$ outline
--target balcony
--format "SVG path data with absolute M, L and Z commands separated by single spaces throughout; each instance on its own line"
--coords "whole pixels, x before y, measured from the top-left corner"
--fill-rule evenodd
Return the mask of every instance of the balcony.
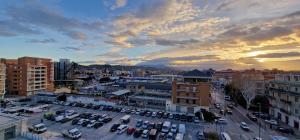
M 280 99 L 281 102 L 291 105 L 292 104 L 291 101 L 288 101 L 284 99 Z
M 280 111 L 286 114 L 291 115 L 291 112 L 283 108 L 280 108 Z

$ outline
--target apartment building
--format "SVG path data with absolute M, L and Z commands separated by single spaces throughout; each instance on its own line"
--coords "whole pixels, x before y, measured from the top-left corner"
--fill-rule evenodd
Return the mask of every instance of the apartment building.
M 6 91 L 5 89 L 6 85 L 5 87 L 6 73 L 6 65 L 5 64 L 0 62 L 0 100 L 3 99 L 4 95 Z
M 41 91 L 53 91 L 54 89 L 53 83 L 54 79 L 54 75 L 53 64 L 50 59 L 43 58 L 25 57 L 20 57 L 22 58 L 14 59 L 2 59 L 1 61 L 6 64 L 7 69 L 6 72 L 7 77 L 6 79 L 7 89 L 7 93 L 15 95 L 26 96 L 28 96 L 36 94 L 36 92 Z
M 300 73 L 289 73 L 287 74 L 276 74 L 275 76 L 275 80 L 273 80 L 268 83 L 266 87 L 267 88 L 267 92 L 271 106 L 270 112 L 269 113 L 278 119 L 287 124 L 299 130 L 300 130 L 299 126 L 300 120 Z
M 201 109 L 208 109 L 210 104 L 210 89 L 211 75 L 207 73 L 196 70 L 187 73 L 183 75 L 183 82 L 173 81 L 172 86 L 172 97 L 171 101 L 167 104 L 167 110 L 174 112 L 179 112 L 184 113 L 193 114 Z

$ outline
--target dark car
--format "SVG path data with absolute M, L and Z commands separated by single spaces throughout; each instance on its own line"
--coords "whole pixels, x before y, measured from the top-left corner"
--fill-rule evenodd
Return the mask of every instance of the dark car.
M 96 129 L 100 127 L 104 125 L 103 124 L 102 122 L 97 122 L 92 126 Z
M 93 107 L 93 105 L 94 104 L 91 103 L 87 104 L 86 108 L 88 108 L 88 109 Z
M 158 137 L 158 140 L 165 140 L 166 136 L 166 133 L 160 133 Z
M 189 122 L 193 122 L 193 118 L 195 117 L 192 116 L 187 116 L 187 121 Z
M 150 117 L 152 114 L 152 112 L 147 112 L 145 116 Z
M 56 110 L 56 115 L 59 115 L 65 113 L 65 110 L 58 110 L 57 112 Z
M 79 119 L 76 119 L 72 120 L 72 125 L 76 125 L 79 121 Z
M 169 117 L 169 113 L 164 113 L 163 116 L 163 118 L 168 118 Z
M 100 105 L 95 105 L 92 107 L 94 110 L 98 110 L 100 107 Z
M 278 127 L 277 130 L 278 131 L 282 133 L 290 134 L 294 135 L 294 130 L 290 128 L 288 128 Z
M 143 130 L 141 129 L 137 130 L 136 130 L 133 135 L 136 139 L 137 138 L 140 137 L 143 132 Z
M 71 121 L 71 119 L 67 118 L 62 118 L 64 119 L 60 120 L 61 123 L 65 123 Z
M 139 115 L 142 116 L 146 116 L 144 115 L 148 112 L 146 111 L 141 111 Z
M 155 127 L 158 131 L 161 131 L 162 129 L 163 123 L 162 122 L 158 122 Z
M 149 130 L 152 129 L 156 128 L 155 127 L 155 122 L 154 124 L 153 122 L 149 124 L 148 127 Z
M 185 115 L 180 115 L 180 121 L 184 121 L 183 122 L 187 121 L 187 116 Z
M 174 114 L 174 119 L 176 120 L 180 120 L 180 115 L 178 114 Z
M 162 118 L 163 114 L 163 112 L 158 112 L 157 114 L 157 118 Z
M 251 120 L 255 122 L 257 121 L 257 117 L 254 116 L 250 114 L 246 114 L 247 117 Z
M 91 122 L 89 121 L 84 121 L 82 124 L 83 127 L 85 127 Z
M 108 123 L 108 122 L 112 121 L 112 118 L 108 117 L 109 118 L 104 118 L 103 121 L 104 123 Z
M 110 130 L 111 132 L 115 132 L 120 125 L 121 124 L 113 124 L 113 125 Z

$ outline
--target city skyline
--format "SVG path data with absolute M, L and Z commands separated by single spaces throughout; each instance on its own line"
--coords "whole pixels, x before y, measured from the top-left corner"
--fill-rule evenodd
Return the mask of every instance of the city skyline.
M 217 0 L 155 0 L 151 1 L 141 0 L 92 0 L 83 2 L 79 0 L 75 0 L 71 2 L 58 0 L 52 1 L 26 0 L 28 1 L 15 0 L 5 1 L 0 1 L 0 58 L 16 58 L 25 56 L 44 57 L 56 60 L 60 58 L 68 58 L 83 65 L 96 64 L 143 65 L 162 65 L 182 69 L 191 69 L 195 68 L 202 69 L 208 68 L 221 69 L 246 69 L 250 68 L 263 69 L 269 69 L 276 68 L 286 70 L 300 70 L 300 1 L 294 0 L 266 0 L 262 1 L 258 0 L 251 1 L 245 0 L 236 1 L 232 0 L 221 1 Z

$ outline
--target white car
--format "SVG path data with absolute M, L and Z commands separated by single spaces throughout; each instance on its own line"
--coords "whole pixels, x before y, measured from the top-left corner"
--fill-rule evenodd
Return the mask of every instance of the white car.
M 240 126 L 243 130 L 248 131 L 250 130 L 249 125 L 248 127 L 247 123 L 243 122 L 241 122 Z
M 117 129 L 118 133 L 117 131 L 117 134 L 121 134 L 127 130 L 128 129 L 128 125 L 120 125 Z
M 143 130 L 142 136 L 143 138 L 147 138 L 149 134 L 149 130 Z
M 254 137 L 253 140 L 264 140 L 262 138 L 258 137 Z
M 265 120 L 265 122 L 273 125 L 278 125 L 278 122 L 275 120 Z
M 169 132 L 166 137 L 166 140 L 173 140 L 174 138 L 174 134 L 170 132 Z
M 152 115 L 152 117 L 156 117 L 157 113 L 155 112 L 153 112 Z
M 222 118 L 221 118 L 217 120 L 216 123 L 221 124 L 227 124 L 227 120 Z
M 89 124 L 87 126 L 88 128 L 93 127 L 96 122 L 95 120 L 91 120 Z

